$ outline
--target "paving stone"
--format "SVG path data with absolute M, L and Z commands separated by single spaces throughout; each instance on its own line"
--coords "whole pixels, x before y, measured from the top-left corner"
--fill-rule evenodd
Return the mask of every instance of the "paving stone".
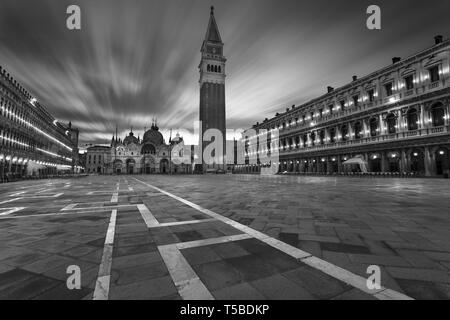
M 186 259 L 190 265 L 194 265 L 206 263 L 221 260 L 221 258 L 211 247 L 207 246 L 203 246 L 201 247 L 197 247 L 186 249 L 184 249 L 181 251 L 183 255 Z
M 450 274 L 446 271 L 430 269 L 414 268 L 392 267 L 386 267 L 388 271 L 394 278 L 398 279 L 419 280 L 424 281 L 437 282 L 450 283 Z
M 109 299 L 112 300 L 147 300 L 160 298 L 172 295 L 176 295 L 177 291 L 169 275 L 164 277 L 140 281 L 125 285 L 115 286 L 110 286 Z
M 158 251 L 154 251 L 152 252 L 148 252 L 137 254 L 117 257 L 113 259 L 112 264 L 112 269 L 120 269 L 127 268 L 144 264 L 148 264 L 158 262 L 162 262 L 162 259 Z
M 283 273 L 283 276 L 292 281 L 306 290 L 315 297 L 319 299 L 329 299 L 338 295 L 350 289 L 350 287 L 340 281 L 330 277 L 314 269 L 304 266 L 306 267 L 301 267 L 294 270 Z
M 247 255 L 251 254 L 250 253 L 237 244 L 233 242 L 214 245 L 210 246 L 210 248 L 219 256 L 224 259 L 239 257 Z
M 313 299 L 314 297 L 305 289 L 284 277 L 278 274 L 272 276 L 254 281 L 253 280 L 250 284 L 258 290 L 262 294 L 267 298 L 271 300 L 294 300 Z
M 248 283 L 244 282 L 239 284 L 227 287 L 211 292 L 214 297 L 218 300 L 264 300 L 266 299 L 261 293 Z
M 141 264 L 128 268 L 117 269 L 113 269 L 113 271 L 118 273 L 116 278 L 114 277 L 113 283 L 120 286 L 121 285 L 127 284 L 144 280 L 149 279 L 159 278 L 168 275 L 168 271 L 166 267 L 162 261 L 153 263 L 145 264 Z
M 193 265 L 192 267 L 200 279 L 205 285 L 209 291 L 213 291 L 234 285 L 243 282 L 243 279 L 239 271 L 235 269 L 232 265 L 223 260 L 197 265 Z

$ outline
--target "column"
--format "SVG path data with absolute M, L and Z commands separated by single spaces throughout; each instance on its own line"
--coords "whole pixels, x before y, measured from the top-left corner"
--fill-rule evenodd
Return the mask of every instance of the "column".
M 429 147 L 425 147 L 424 150 L 424 160 L 425 172 L 425 176 L 430 176 L 434 175 L 435 172 L 433 162 L 433 158 L 430 150 Z
M 387 160 L 386 153 L 387 152 L 383 151 L 379 153 L 381 153 L 381 172 L 386 172 L 387 170 Z
M 386 133 L 385 130 L 385 125 L 383 119 L 383 117 L 380 113 L 379 118 L 379 128 L 380 132 L 379 133 L 380 135 L 384 135 Z
M 403 149 L 400 152 L 399 167 L 400 173 L 408 171 L 407 168 L 407 162 L 405 149 Z

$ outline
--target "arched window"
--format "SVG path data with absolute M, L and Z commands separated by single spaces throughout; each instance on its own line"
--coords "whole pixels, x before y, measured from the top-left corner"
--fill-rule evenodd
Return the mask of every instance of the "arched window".
M 218 67 L 218 72 L 221 73 L 221 66 Z
M 321 133 L 319 135 L 320 139 L 320 144 L 321 144 L 323 145 L 325 141 L 325 131 L 323 130 L 319 132 Z
M 211 70 L 211 68 L 209 64 L 207 66 L 207 71 L 210 72 Z
M 417 130 L 418 128 L 418 114 L 416 109 L 414 108 L 407 111 L 407 120 L 408 130 Z
M 436 103 L 431 109 L 432 123 L 434 127 L 441 126 L 442 126 L 445 124 L 445 120 L 444 118 L 445 114 L 444 109 L 442 103 Z
M 308 138 L 306 133 L 305 135 L 304 133 L 303 138 L 303 146 L 306 147 L 307 145 Z
M 378 124 L 378 120 L 376 118 L 372 118 L 370 121 L 370 134 L 373 138 L 374 137 L 377 135 Z
M 386 121 L 389 135 L 390 134 L 396 133 L 396 119 L 395 115 L 391 113 L 387 116 Z

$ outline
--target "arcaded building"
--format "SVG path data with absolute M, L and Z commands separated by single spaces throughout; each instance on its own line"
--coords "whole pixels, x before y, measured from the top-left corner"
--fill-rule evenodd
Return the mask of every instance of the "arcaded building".
M 63 172 L 72 172 L 78 170 L 78 130 L 71 125 L 58 122 L 46 109 L 43 105 L 39 102 L 1 66 L 0 69 L 0 181 L 10 181 L 27 177 L 42 177 Z
M 256 124 L 247 133 L 255 131 L 258 136 L 265 130 L 279 129 L 279 150 L 280 160 L 276 164 L 281 172 L 296 173 L 318 173 L 327 174 L 340 173 L 350 169 L 346 164 L 351 163 L 361 164 L 359 170 L 376 173 L 413 173 L 426 176 L 440 176 L 446 174 L 450 167 L 449 153 L 450 149 L 450 118 L 449 114 L 450 98 L 450 42 L 437 35 L 434 45 L 405 59 L 393 58 L 392 64 L 361 78 L 353 77 L 353 81 L 342 87 L 335 89 L 329 86 L 326 94 L 299 106 L 293 106 L 272 118 Z M 260 153 L 269 150 L 275 145 L 272 140 L 267 146 L 258 146 L 255 139 L 248 139 L 246 163 L 238 166 L 238 172 L 258 172 L 261 167 L 269 164 L 258 161 Z

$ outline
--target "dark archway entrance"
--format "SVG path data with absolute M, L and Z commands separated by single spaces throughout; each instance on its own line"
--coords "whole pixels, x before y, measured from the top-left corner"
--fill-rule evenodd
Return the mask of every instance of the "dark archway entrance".
M 163 159 L 162 161 L 161 159 L 160 166 L 160 173 L 164 174 L 168 173 L 169 169 L 169 163 L 167 159 Z

